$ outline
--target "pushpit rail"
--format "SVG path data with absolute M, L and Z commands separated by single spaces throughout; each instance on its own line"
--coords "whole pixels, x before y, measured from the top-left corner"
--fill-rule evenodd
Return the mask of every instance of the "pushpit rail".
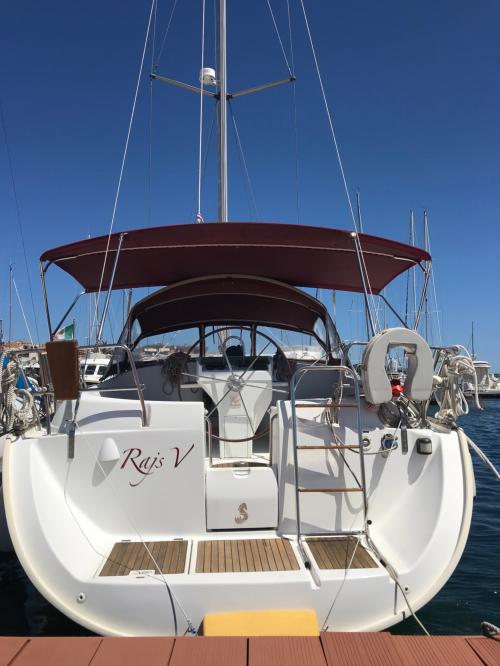
M 143 427 L 149 426 L 147 411 L 143 393 L 143 386 L 140 382 L 136 366 L 131 349 L 127 345 L 121 344 L 101 344 L 97 345 L 80 346 L 79 349 L 87 352 L 96 351 L 103 349 L 109 350 L 120 349 L 124 351 L 129 362 L 135 386 L 124 389 L 115 388 L 109 389 L 99 387 L 95 389 L 79 389 L 82 391 L 96 391 L 100 393 L 111 391 L 115 392 L 122 390 L 136 390 L 140 404 L 141 410 L 141 422 Z M 46 423 L 47 434 L 51 434 L 50 417 L 50 397 L 54 396 L 51 384 L 49 371 L 46 359 L 46 353 L 44 348 L 28 348 L 30 349 L 9 350 L 5 353 L 12 357 L 17 357 L 23 354 L 30 353 L 36 353 L 39 361 L 42 384 L 41 390 L 37 391 L 32 391 L 34 395 L 43 398 Z M 27 380 L 22 364 L 18 362 L 19 369 L 24 382 L 28 385 Z

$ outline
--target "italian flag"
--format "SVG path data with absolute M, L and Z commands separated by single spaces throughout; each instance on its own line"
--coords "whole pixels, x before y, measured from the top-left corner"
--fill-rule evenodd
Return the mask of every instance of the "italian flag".
M 56 333 L 54 337 L 55 340 L 69 340 L 74 339 L 74 328 L 76 327 L 72 324 L 59 329 Z

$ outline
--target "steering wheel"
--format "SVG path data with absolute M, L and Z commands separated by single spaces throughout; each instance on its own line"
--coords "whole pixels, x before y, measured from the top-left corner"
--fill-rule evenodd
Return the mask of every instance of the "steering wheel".
M 253 388 L 289 395 L 289 380 L 284 382 L 276 382 L 269 387 L 261 385 L 252 384 L 249 373 L 271 344 L 275 347 L 275 354 L 284 359 L 283 363 L 288 367 L 288 375 L 290 379 L 293 374 L 293 370 L 281 346 L 267 334 L 255 330 L 256 335 L 264 339 L 266 343 L 258 354 L 242 372 L 236 371 L 231 362 L 231 356 L 227 352 L 227 341 L 232 340 L 238 340 L 241 344 L 243 356 L 244 356 L 244 343 L 240 336 L 230 335 L 222 339 L 219 348 L 230 376 L 226 379 L 194 374 L 187 372 L 187 364 L 193 350 L 206 338 L 213 335 L 230 332 L 234 327 L 226 326 L 215 330 L 206 332 L 193 343 L 181 361 L 177 377 L 177 387 L 180 400 L 183 400 L 181 388 L 200 388 L 198 383 L 183 383 L 183 378 L 196 381 L 199 377 L 214 382 L 219 382 L 225 384 L 226 388 L 222 396 L 208 413 L 207 418 L 213 415 L 223 400 L 232 393 L 238 394 L 244 411 L 252 432 L 251 436 L 237 439 L 221 437 L 213 435 L 214 439 L 231 443 L 243 442 L 251 440 L 255 437 L 256 433 L 252 425 L 252 421 L 242 395 L 242 389 L 246 386 Z M 242 331 L 252 331 L 251 327 L 237 327 Z

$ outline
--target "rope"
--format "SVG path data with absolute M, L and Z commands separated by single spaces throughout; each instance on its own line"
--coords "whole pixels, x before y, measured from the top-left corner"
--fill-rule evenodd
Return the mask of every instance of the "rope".
M 7 353 L 3 353 L 0 358 L 0 421 L 4 432 L 25 432 L 37 419 L 36 409 L 33 396 L 29 390 L 15 388 L 18 377 L 18 364 L 15 360 L 11 359 L 4 365 L 5 361 L 8 357 Z M 19 400 L 21 400 L 21 405 L 19 406 Z
M 203 115 L 204 81 L 203 75 L 204 63 L 205 37 L 205 0 L 202 0 L 202 18 L 201 41 L 201 55 L 200 78 L 200 102 L 199 125 L 199 138 L 198 161 L 198 181 L 196 222 L 200 223 L 204 222 L 201 212 L 201 201 L 202 179 L 202 158 L 203 136 Z
M 253 207 L 256 219 L 259 220 L 260 216 L 257 208 L 255 195 L 248 169 L 242 145 L 232 104 L 229 102 L 228 107 L 229 105 L 230 112 L 239 151 L 242 169 L 246 180 L 247 188 L 250 202 Z
M 453 423 L 458 417 L 468 414 L 469 407 L 463 391 L 461 380 L 463 376 L 472 376 L 473 380 L 475 404 L 478 410 L 482 410 L 479 400 L 477 374 L 473 361 L 468 351 L 461 345 L 457 345 L 449 351 L 442 364 L 439 375 L 436 380 L 435 398 L 439 408 L 434 417 L 438 421 L 446 424 Z M 464 352 L 459 355 L 459 351 Z
M 13 164 L 12 160 L 5 119 L 3 105 L 0 97 L 0 113 L 4 137 L 8 161 L 16 211 L 17 221 L 23 250 L 23 254 L 25 267 L 29 290 L 32 309 L 34 318 L 37 341 L 40 341 L 37 318 L 34 302 L 33 292 L 28 263 L 24 236 L 19 202 L 14 174 Z
M 152 0 L 142 54 L 132 106 L 128 128 L 121 164 L 115 197 L 105 253 L 98 289 L 96 296 L 96 302 L 90 337 L 92 336 L 97 320 L 99 304 L 99 300 L 109 251 L 110 241 L 114 225 L 125 165 L 134 117 L 145 57 L 149 36 L 156 0 Z
M 193 625 L 189 616 L 176 596 L 147 544 L 144 540 L 134 521 L 128 511 L 121 504 L 121 509 L 126 519 L 141 542 L 160 575 L 148 575 L 153 579 L 163 583 L 169 595 L 172 607 L 175 630 L 177 636 L 177 619 L 175 609 L 173 602 L 175 601 L 184 616 L 187 626 L 186 633 L 191 633 L 195 634 L 196 630 Z M 115 481 L 107 475 L 96 453 L 92 448 L 84 433 L 81 432 L 79 422 L 75 420 L 75 425 L 78 429 L 80 436 L 87 446 L 102 474 L 104 479 L 107 479 L 112 487 L 111 492 L 113 497 L 119 496 L 114 490 Z M 69 503 L 67 495 L 67 485 L 69 478 L 69 473 L 67 474 L 64 490 L 65 500 L 69 510 L 78 527 L 93 550 L 104 558 L 106 556 L 98 550 L 89 539 L 79 522 Z
M 430 633 L 418 617 L 411 604 L 404 589 L 399 582 L 397 572 L 387 560 L 380 552 L 373 542 L 371 536 L 367 534 L 367 541 L 370 548 L 379 560 L 384 563 L 384 567 L 388 574 L 400 591 L 411 614 L 426 636 L 430 636 Z
M 335 605 L 346 582 L 348 573 L 350 569 L 360 542 L 360 537 L 358 537 L 350 559 L 348 564 L 344 571 L 344 577 L 340 586 L 325 617 L 322 627 L 322 631 L 327 631 L 329 626 L 326 624 L 328 619 L 333 611 Z
M 493 624 L 486 621 L 482 621 L 484 622 L 481 622 L 481 627 L 483 635 L 487 637 L 492 638 L 499 635 L 500 633 L 500 628 Z
M 285 62 L 287 69 L 291 78 L 293 75 L 293 69 L 290 67 L 280 34 L 277 25 L 273 11 L 271 5 L 270 0 L 267 0 L 267 4 L 271 15 L 272 20 L 280 46 Z
M 490 469 L 496 477 L 496 478 L 500 480 L 500 473 L 486 455 L 471 439 L 466 433 L 462 431 L 467 441 L 469 446 L 478 456 L 486 466 L 490 468 Z

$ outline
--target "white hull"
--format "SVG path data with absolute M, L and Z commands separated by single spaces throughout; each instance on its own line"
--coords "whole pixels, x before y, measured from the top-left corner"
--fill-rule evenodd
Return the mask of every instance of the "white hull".
M 202 403 L 148 402 L 151 422 L 147 429 L 140 428 L 138 402 L 84 394 L 79 408 L 75 460 L 67 460 L 67 434 L 57 434 L 6 445 L 4 464 L 5 503 L 11 536 L 22 566 L 41 593 L 63 613 L 94 632 L 109 635 L 182 635 L 188 626 L 183 612 L 197 628 L 207 613 L 243 610 L 314 609 L 323 629 L 339 631 L 378 631 L 409 617 L 409 608 L 390 575 L 366 541 L 362 542 L 378 564 L 375 568 L 321 570 L 312 557 L 311 570 L 306 569 L 293 533 L 295 529 L 288 402 L 278 403 L 278 422 L 273 442 L 272 458 L 278 493 L 278 523 L 271 529 L 206 532 L 205 487 L 208 465 L 205 453 Z M 430 430 L 408 430 L 409 450 L 405 455 L 399 448 L 386 456 L 366 455 L 366 467 L 371 540 L 398 580 L 415 612 L 432 598 L 451 575 L 463 551 L 470 526 L 474 488 L 473 472 L 466 442 L 457 432 L 432 433 L 433 454 L 419 455 L 414 444 L 418 437 L 429 436 Z M 268 538 L 288 535 L 299 566 L 297 571 L 195 573 L 198 540 Z M 98 576 L 114 544 L 125 539 L 139 541 L 135 526 L 140 527 L 144 542 L 182 538 L 189 541 L 184 573 L 163 576 L 140 573 L 126 576 Z M 361 494 L 334 494 L 301 499 L 303 531 L 319 532 L 357 530 L 362 527 Z M 303 472 L 313 486 L 328 474 L 341 484 L 346 484 L 346 468 L 335 455 L 310 451 Z M 126 451 L 140 446 L 141 458 L 163 456 L 165 465 L 142 478 L 135 466 L 126 463 Z M 300 427 L 309 444 L 323 439 L 322 425 L 309 426 L 320 413 L 312 409 Z M 384 430 L 376 415 L 364 409 L 363 422 L 370 428 L 371 448 L 377 449 Z M 112 438 L 121 456 L 113 462 L 97 462 L 106 438 Z M 355 436 L 354 410 L 347 408 L 342 430 L 346 440 Z M 246 497 L 252 514 L 252 470 L 247 468 Z M 64 423 L 64 404 L 53 423 Z M 237 512 L 228 497 L 228 516 Z M 351 466 L 356 464 L 356 454 L 349 453 Z M 190 453 L 174 467 L 193 443 Z M 96 399 L 102 412 L 96 414 Z

